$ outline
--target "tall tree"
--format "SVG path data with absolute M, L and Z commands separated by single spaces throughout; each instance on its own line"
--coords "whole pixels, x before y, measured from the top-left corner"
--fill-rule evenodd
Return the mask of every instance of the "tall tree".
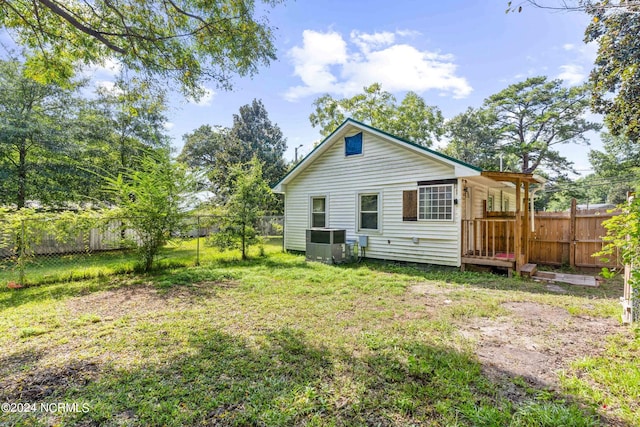
M 213 186 L 212 190 L 221 201 L 225 201 L 232 189 L 231 170 L 234 166 L 248 164 L 255 156 L 262 165 L 261 170 L 263 177 L 269 185 L 275 185 L 286 173 L 287 166 L 283 156 L 286 149 L 286 141 L 278 125 L 271 122 L 266 109 L 262 101 L 254 99 L 252 103 L 242 106 L 237 114 L 233 114 L 233 125 L 231 129 L 218 126 L 211 127 L 207 125 L 201 126 L 192 133 L 183 136 L 185 144 L 178 159 L 194 168 L 201 168 L 206 172 Z
M 622 174 L 632 174 L 636 172 L 640 172 L 640 142 L 630 141 L 621 136 L 615 136 L 604 131 L 601 135 L 604 151 L 595 150 L 591 150 L 589 154 L 590 161 L 597 174 L 604 176 L 616 176 Z
M 231 140 L 231 130 L 225 127 L 219 126 L 202 125 L 191 133 L 183 135 L 184 146 L 177 160 L 187 165 L 195 171 L 202 171 L 206 176 L 209 182 L 202 183 L 201 187 L 207 187 L 209 184 L 213 193 L 217 195 L 228 192 L 226 188 L 228 173 L 228 163 L 229 161 L 226 150 Z
M 130 78 L 125 73 L 121 73 L 112 86 L 98 88 L 99 102 L 103 110 L 103 117 L 108 127 L 105 131 L 105 137 L 111 140 L 119 156 L 119 167 L 123 170 L 132 166 L 131 161 L 140 158 L 140 154 L 147 148 L 154 148 L 167 147 L 169 142 L 165 133 L 166 113 L 166 95 L 164 91 L 144 80 L 136 77 Z
M 473 165 L 489 170 L 500 170 L 501 163 L 504 170 L 514 170 L 517 166 L 517 158 L 512 155 L 506 155 L 499 150 L 499 134 L 494 125 L 497 117 L 489 110 L 468 108 L 466 111 L 454 117 L 445 124 L 446 134 L 449 139 L 448 145 L 441 151 L 445 154 Z
M 587 121 L 584 117 L 588 107 L 589 88 L 585 85 L 568 88 L 564 87 L 561 80 L 549 80 L 543 76 L 529 78 L 525 81 L 513 84 L 500 92 L 487 98 L 484 104 L 496 117 L 495 125 L 505 153 L 516 156 L 519 160 L 521 172 L 532 173 L 542 166 L 560 174 L 566 173 L 570 168 L 571 163 L 553 148 L 558 145 L 569 143 L 588 143 L 584 133 L 601 129 L 599 124 Z
M 419 96 L 414 92 L 410 91 L 405 96 L 399 105 L 395 109 L 391 115 L 384 116 L 382 122 L 382 127 L 390 133 L 399 137 L 424 146 L 431 146 L 435 140 L 439 140 L 444 132 L 443 122 L 444 118 L 441 112 L 437 107 L 427 105 L 423 98 Z
M 233 114 L 233 125 L 231 129 L 229 144 L 225 152 L 228 165 L 247 163 L 255 156 L 263 165 L 262 170 L 263 176 L 269 185 L 274 185 L 286 174 L 286 163 L 283 157 L 287 147 L 286 141 L 279 126 L 269 119 L 267 110 L 261 100 L 254 99 L 252 103 L 240 107 L 238 114 Z
M 425 146 L 430 146 L 443 135 L 443 115 L 436 106 L 428 106 L 424 100 L 414 92 L 408 92 L 398 106 L 393 94 L 382 90 L 380 83 L 375 83 L 363 88 L 363 92 L 350 98 L 335 99 L 328 94 L 321 96 L 314 101 L 315 111 L 308 117 L 313 127 L 320 126 L 320 132 L 323 136 L 327 136 L 332 132 L 348 117 L 364 122 L 382 130 Z
M 68 140 L 70 124 L 73 120 L 76 103 L 72 101 L 73 84 L 68 81 L 68 89 L 56 84 L 42 84 L 26 76 L 24 65 L 15 60 L 0 61 L 0 165 L 5 170 L 2 174 L 9 178 L 2 185 L 4 191 L 0 197 L 0 202 L 13 204 L 18 208 L 24 208 L 28 199 L 37 199 L 43 202 L 49 201 L 59 193 L 59 187 L 65 186 L 56 174 L 65 164 L 59 159 L 73 149 Z
M 614 136 L 608 133 L 603 133 L 602 138 L 604 151 L 591 150 L 589 154 L 589 158 L 597 176 L 609 183 L 606 187 L 607 201 L 611 203 L 622 203 L 626 201 L 626 193 L 635 189 L 640 188 L 640 142 L 631 141 L 622 136 Z
M 183 140 L 184 144 L 178 160 L 193 168 L 202 168 L 213 169 L 218 168 L 221 161 L 221 157 L 224 153 L 227 144 L 230 137 L 230 129 L 220 126 L 202 125 L 191 133 L 183 135 Z
M 585 42 L 598 42 L 598 52 L 594 68 L 589 76 L 593 87 L 592 106 L 595 112 L 605 114 L 605 122 L 613 135 L 624 135 L 629 141 L 640 142 L 640 66 L 640 39 L 638 35 L 640 31 L 640 2 L 625 2 L 625 9 L 610 9 L 600 6 L 606 2 L 597 2 L 587 9 L 593 18 L 585 33 Z
M 21 44 L 38 52 L 38 57 L 30 62 L 32 75 L 47 78 L 68 76 L 71 71 L 70 63 L 77 60 L 86 63 L 102 63 L 108 59 L 116 59 L 129 69 L 146 72 L 159 77 L 168 77 L 179 83 L 184 92 L 192 96 L 201 93 L 201 84 L 210 79 L 222 87 L 229 88 L 232 74 L 249 75 L 256 73 L 260 65 L 265 65 L 275 59 L 272 30 L 265 17 L 256 17 L 255 0 L 223 0 L 206 2 L 194 0 L 124 0 L 116 2 L 109 0 L 81 0 L 72 2 L 60 0 L 39 0 L 30 2 L 20 1 L 0 1 L 0 24 L 14 33 Z M 275 5 L 279 0 L 265 0 L 266 4 Z

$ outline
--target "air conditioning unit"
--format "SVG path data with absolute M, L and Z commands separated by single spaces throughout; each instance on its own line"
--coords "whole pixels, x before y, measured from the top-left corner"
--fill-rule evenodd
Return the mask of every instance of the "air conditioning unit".
M 315 228 L 306 230 L 306 261 L 316 261 L 331 264 L 346 262 L 348 258 L 346 243 L 346 230 L 342 229 L 325 229 Z

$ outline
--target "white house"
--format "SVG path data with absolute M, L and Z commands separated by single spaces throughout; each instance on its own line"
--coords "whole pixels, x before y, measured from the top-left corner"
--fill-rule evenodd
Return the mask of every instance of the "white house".
M 525 183 L 525 197 L 528 198 L 528 184 L 536 181 L 526 174 L 507 174 L 517 185 L 492 179 L 480 169 L 427 148 L 412 143 L 348 118 L 309 154 L 274 187 L 274 191 L 285 195 L 284 245 L 286 249 L 305 251 L 307 229 L 316 228 L 346 229 L 347 239 L 356 239 L 363 234 L 369 237 L 365 257 L 453 266 L 467 263 L 496 265 L 511 268 L 517 260 L 515 243 L 522 240 L 516 234 L 516 220 L 521 230 L 521 206 L 525 200 L 519 190 L 521 183 Z M 495 178 L 505 178 L 499 173 L 489 173 Z M 485 262 L 475 262 L 475 258 L 482 258 Z

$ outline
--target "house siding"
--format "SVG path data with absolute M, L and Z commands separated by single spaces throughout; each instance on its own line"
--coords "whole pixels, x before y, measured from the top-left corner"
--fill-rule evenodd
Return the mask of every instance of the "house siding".
M 403 190 L 417 190 L 417 181 L 423 181 L 455 178 L 455 167 L 440 162 L 383 139 L 365 131 L 363 135 L 363 155 L 344 157 L 344 138 L 339 139 L 286 186 L 285 213 L 285 248 L 292 250 L 305 251 L 305 231 L 310 225 L 310 200 L 312 196 L 327 195 L 327 228 L 347 229 L 347 239 L 356 239 L 360 235 L 370 236 L 365 257 L 455 266 L 460 266 L 460 227 L 461 213 L 460 204 L 454 205 L 454 221 L 402 221 Z M 379 193 L 381 198 L 381 212 L 378 231 L 357 231 L 358 197 L 359 193 Z M 460 199 L 460 185 L 455 185 L 453 198 Z M 345 134 L 349 136 L 358 132 Z
M 514 213 L 516 205 L 515 198 L 515 189 L 497 188 L 493 188 L 477 183 L 469 182 L 468 185 L 471 189 L 472 193 L 472 217 L 467 219 L 476 219 L 484 217 L 484 203 L 486 200 L 487 204 L 490 195 L 494 196 L 494 202 L 495 204 L 493 212 L 505 212 L 504 207 L 508 200 L 509 212 Z M 467 203 L 466 199 L 464 202 Z

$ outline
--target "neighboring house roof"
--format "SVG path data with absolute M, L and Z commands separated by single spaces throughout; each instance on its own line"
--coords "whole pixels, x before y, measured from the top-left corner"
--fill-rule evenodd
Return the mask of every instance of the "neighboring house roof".
M 283 186 L 291 181 L 304 170 L 334 144 L 342 139 L 347 129 L 352 128 L 359 129 L 373 134 L 392 143 L 402 146 L 415 152 L 421 155 L 425 155 L 435 160 L 452 166 L 456 171 L 456 176 L 478 176 L 482 171 L 482 169 L 425 147 L 403 139 L 371 126 L 352 119 L 348 118 L 335 130 L 319 144 L 306 156 L 273 187 L 274 191 L 280 193 L 284 192 Z
M 603 210 L 608 209 L 612 209 L 616 207 L 616 205 L 608 203 L 595 203 L 591 204 L 578 204 L 575 209 L 581 210 L 585 210 L 592 209 L 594 210 L 599 209 Z

